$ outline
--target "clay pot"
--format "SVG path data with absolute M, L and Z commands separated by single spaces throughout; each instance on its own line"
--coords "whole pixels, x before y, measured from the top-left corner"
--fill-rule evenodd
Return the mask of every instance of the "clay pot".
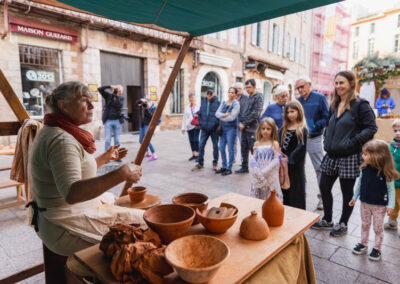
M 276 190 L 271 190 L 271 193 L 269 198 L 263 203 L 262 208 L 262 216 L 266 221 L 269 226 L 279 226 L 283 224 L 284 216 L 284 206 L 281 201 L 277 198 L 276 194 Z
M 190 236 L 186 236 L 176 240 L 169 244 L 165 251 L 165 257 L 168 262 L 182 279 L 190 283 L 203 283 L 207 282 L 214 277 L 219 268 L 230 255 L 229 247 L 221 240 L 214 237 L 203 235 L 194 235 Z
M 226 203 L 222 203 L 221 202 L 220 207 L 234 208 L 236 210 L 233 216 L 225 218 L 215 218 L 207 217 L 208 211 L 209 210 L 205 210 L 201 212 L 199 209 L 195 209 L 200 223 L 205 227 L 208 232 L 216 234 L 221 234 L 226 232 L 235 222 L 237 218 L 238 214 L 238 208 L 233 205 Z
M 178 204 L 188 206 L 194 209 L 195 210 L 198 208 L 201 212 L 206 209 L 207 209 L 208 205 L 207 200 L 208 202 L 208 196 L 205 195 L 200 193 L 184 193 L 173 197 L 172 201 L 174 205 L 175 204 Z M 193 225 L 194 225 L 199 223 L 197 215 L 192 224 Z
M 168 243 L 174 240 L 183 236 L 188 232 L 193 221 L 195 216 L 195 211 L 191 208 L 183 205 L 169 204 L 164 205 L 159 205 L 151 208 L 145 211 L 143 217 L 148 226 L 152 229 L 157 233 L 158 233 L 163 243 Z
M 244 238 L 250 240 L 258 241 L 266 239 L 269 235 L 269 229 L 268 225 L 264 219 L 259 217 L 258 216 L 256 211 L 252 211 L 250 216 L 244 218 L 241 224 L 240 229 L 240 235 Z
M 146 187 L 140 186 L 135 186 L 128 189 L 128 192 L 131 202 L 134 203 L 140 202 L 144 200 L 146 195 L 146 191 L 147 191 Z

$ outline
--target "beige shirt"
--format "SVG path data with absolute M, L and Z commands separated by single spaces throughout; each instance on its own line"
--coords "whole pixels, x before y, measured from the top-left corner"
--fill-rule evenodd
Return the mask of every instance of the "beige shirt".
M 81 145 L 72 135 L 57 127 L 44 127 L 35 139 L 31 158 L 33 199 L 37 202 L 40 208 L 46 208 L 46 211 L 40 211 L 38 220 L 39 230 L 38 235 L 49 249 L 61 255 L 71 255 L 75 252 L 90 246 L 100 241 L 103 235 L 108 232 L 110 226 L 122 222 L 136 223 L 145 226 L 143 218 L 143 210 L 125 208 L 113 205 L 114 198 L 107 192 L 96 198 L 83 202 L 70 205 L 65 200 L 73 183 L 82 179 L 88 179 L 96 176 L 97 166 L 96 160 L 91 154 L 87 153 Z

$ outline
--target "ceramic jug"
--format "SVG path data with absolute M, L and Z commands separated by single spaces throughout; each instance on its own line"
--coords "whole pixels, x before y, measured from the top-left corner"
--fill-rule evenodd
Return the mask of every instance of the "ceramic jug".
M 256 211 L 252 211 L 250 216 L 244 218 L 241 224 L 240 229 L 240 235 L 245 239 L 257 241 L 266 239 L 269 235 L 269 229 L 268 225 L 264 219 L 259 217 L 258 216 Z
M 263 203 L 262 210 L 262 216 L 266 221 L 269 226 L 279 226 L 283 224 L 284 216 L 284 207 L 282 203 L 278 198 L 276 195 L 276 190 L 271 190 L 271 192 L 269 198 Z

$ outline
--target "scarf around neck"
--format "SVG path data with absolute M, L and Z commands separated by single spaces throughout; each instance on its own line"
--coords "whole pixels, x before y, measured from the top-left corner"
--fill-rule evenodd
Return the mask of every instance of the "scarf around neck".
M 82 146 L 88 153 L 93 154 L 96 150 L 95 141 L 93 135 L 89 132 L 79 127 L 80 124 L 75 123 L 72 119 L 65 115 L 60 113 L 51 113 L 44 116 L 44 125 L 52 127 L 58 127 L 64 130 L 73 136 Z

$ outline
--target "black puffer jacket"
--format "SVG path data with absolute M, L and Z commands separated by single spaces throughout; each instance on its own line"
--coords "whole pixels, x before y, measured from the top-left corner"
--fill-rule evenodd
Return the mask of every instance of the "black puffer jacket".
M 324 148 L 330 157 L 343 157 L 355 154 L 360 153 L 364 144 L 368 141 L 372 139 L 377 130 L 375 119 L 375 116 L 367 100 L 357 99 L 351 103 L 351 111 L 345 110 L 341 117 L 337 119 L 337 113 L 338 107 L 336 107 L 334 111 L 330 116 L 325 134 Z

